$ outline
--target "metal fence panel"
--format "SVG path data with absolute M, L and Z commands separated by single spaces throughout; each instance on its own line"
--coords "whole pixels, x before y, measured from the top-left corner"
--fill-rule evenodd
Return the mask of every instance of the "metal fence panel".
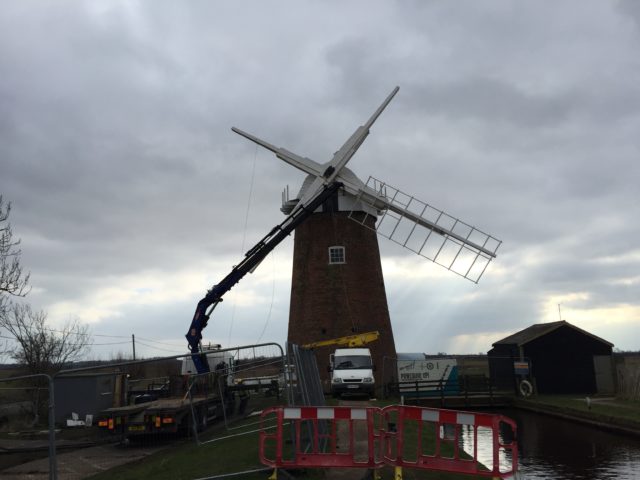
M 145 457 L 175 441 L 184 441 L 185 436 L 199 445 L 206 429 L 215 423 L 231 431 L 236 420 L 246 417 L 251 412 L 282 403 L 282 395 L 291 379 L 285 372 L 286 359 L 282 348 L 274 342 L 216 350 L 212 372 L 204 375 L 182 374 L 187 367 L 189 355 L 183 355 L 135 361 L 105 362 L 85 362 L 85 366 L 60 372 L 54 375 L 19 376 L 17 369 L 0 371 L 0 447 L 4 450 L 0 462 L 0 477 L 7 475 L 17 478 L 50 478 L 81 479 L 119 464 Z

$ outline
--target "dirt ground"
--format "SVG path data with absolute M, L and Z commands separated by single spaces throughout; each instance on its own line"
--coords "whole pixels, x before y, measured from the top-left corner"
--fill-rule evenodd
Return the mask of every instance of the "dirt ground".
M 69 452 L 61 452 L 57 454 L 58 480 L 79 480 L 126 463 L 142 459 L 168 446 L 167 445 L 124 447 L 113 444 L 85 448 Z M 3 470 L 0 474 L 3 480 L 49 480 L 49 458 L 42 458 Z
M 367 428 L 365 422 L 356 422 L 354 430 L 354 451 L 356 458 L 360 461 L 365 461 L 368 455 L 368 449 Z M 335 468 L 326 471 L 326 478 L 332 480 L 360 480 L 364 478 L 368 475 L 368 471 L 358 468 Z M 338 426 L 337 432 L 338 440 L 338 449 L 343 448 L 348 448 L 349 438 L 348 426 L 342 421 Z M 338 404 L 342 406 L 361 407 L 371 406 L 369 402 L 365 400 L 341 400 Z

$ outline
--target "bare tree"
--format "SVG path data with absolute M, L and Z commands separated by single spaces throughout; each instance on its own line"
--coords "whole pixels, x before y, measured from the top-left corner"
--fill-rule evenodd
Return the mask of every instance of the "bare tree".
M 20 261 L 21 257 L 20 240 L 13 237 L 13 232 L 8 220 L 11 210 L 11 204 L 5 202 L 0 194 L 0 331 L 9 335 L 8 340 L 0 350 L 0 354 L 7 355 L 26 368 L 31 373 L 47 373 L 58 370 L 66 363 L 77 359 L 86 354 L 92 341 L 88 331 L 88 326 L 80 324 L 77 320 L 70 321 L 58 330 L 48 328 L 45 322 L 47 314 L 42 311 L 34 312 L 29 305 L 15 302 L 16 297 L 25 297 L 29 292 L 29 273 L 24 272 Z
M 9 298 L 12 296 L 25 296 L 29 291 L 28 283 L 29 279 L 29 273 L 25 273 L 22 268 L 20 261 L 21 252 L 19 248 L 20 240 L 13 239 L 13 232 L 10 224 L 8 221 L 11 209 L 11 204 L 4 202 L 2 195 L 0 195 L 0 317 L 4 314 L 9 304 Z
M 46 313 L 42 311 L 34 312 L 28 304 L 13 303 L 0 319 L 0 327 L 4 328 L 11 336 L 13 340 L 9 347 L 8 353 L 17 363 L 26 367 L 29 373 L 50 373 L 59 370 L 67 363 L 79 359 L 88 352 L 92 342 L 88 326 L 82 324 L 77 320 L 71 320 L 58 329 L 50 329 L 46 323 Z

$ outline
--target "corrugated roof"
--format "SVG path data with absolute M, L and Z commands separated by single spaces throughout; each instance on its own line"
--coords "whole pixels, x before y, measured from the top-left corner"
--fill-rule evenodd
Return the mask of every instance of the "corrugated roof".
M 521 346 L 531 341 L 549 333 L 563 326 L 567 326 L 608 345 L 613 346 L 613 344 L 563 320 L 559 321 L 532 325 L 516 333 L 502 339 L 492 344 L 492 346 L 507 344 Z

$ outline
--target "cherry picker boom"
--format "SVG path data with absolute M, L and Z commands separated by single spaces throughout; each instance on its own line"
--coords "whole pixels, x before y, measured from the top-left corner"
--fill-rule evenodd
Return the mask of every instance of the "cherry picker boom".
M 380 334 L 378 331 L 371 331 L 369 332 L 362 333 L 326 340 L 322 340 L 302 345 L 302 348 L 311 349 L 328 346 L 336 346 L 352 348 L 355 347 L 361 347 L 367 344 L 375 341 L 379 338 Z
M 188 332 L 186 336 L 193 361 L 198 374 L 207 373 L 210 369 L 205 353 L 201 352 L 202 331 L 206 327 L 212 312 L 225 294 L 248 273 L 252 272 L 273 249 L 295 230 L 297 226 L 303 222 L 319 207 L 342 187 L 342 183 L 334 181 L 323 187 L 317 195 L 304 204 L 299 203 L 285 220 L 274 228 L 245 254 L 245 258 L 237 265 L 232 270 L 221 282 L 213 286 L 202 299 L 198 302 L 197 307 Z

